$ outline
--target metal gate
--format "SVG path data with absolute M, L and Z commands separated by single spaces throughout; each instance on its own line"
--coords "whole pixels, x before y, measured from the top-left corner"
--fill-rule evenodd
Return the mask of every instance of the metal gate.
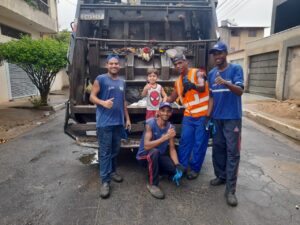
M 250 93 L 271 97 L 275 97 L 275 91 L 277 74 L 278 60 L 278 52 L 270 52 L 272 53 L 268 53 L 257 55 L 250 57 L 249 83 L 249 93 Z
M 36 95 L 38 94 L 38 90 L 37 89 L 31 81 L 25 71 L 16 65 L 15 64 L 11 64 L 9 63 L 8 65 L 10 81 L 11 91 L 11 98 L 14 99 L 19 98 Z

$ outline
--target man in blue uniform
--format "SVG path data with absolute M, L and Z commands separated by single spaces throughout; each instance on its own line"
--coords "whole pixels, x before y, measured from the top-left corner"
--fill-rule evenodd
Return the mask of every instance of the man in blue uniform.
M 116 171 L 117 156 L 119 152 L 120 148 L 121 135 L 122 135 L 124 127 L 124 115 L 126 118 L 126 128 L 130 128 L 131 124 L 125 100 L 125 84 L 124 80 L 119 79 L 118 75 L 120 68 L 118 55 L 109 55 L 107 58 L 107 65 L 108 73 L 97 76 L 93 85 L 90 97 L 90 101 L 97 105 L 96 114 L 96 123 L 99 146 L 98 154 L 100 166 L 100 175 L 102 182 L 100 193 L 101 198 L 107 198 L 110 194 L 110 183 L 111 179 L 117 182 L 122 182 L 123 179 Z
M 178 185 L 183 173 L 183 167 L 179 163 L 177 154 L 174 143 L 174 138 L 176 134 L 174 127 L 168 121 L 172 114 L 172 109 L 170 103 L 166 102 L 162 102 L 159 107 L 158 118 L 152 118 L 147 120 L 145 129 L 136 158 L 141 165 L 148 167 L 149 171 L 149 184 L 147 184 L 147 188 L 153 197 L 160 199 L 164 199 L 164 194 L 162 190 L 158 187 L 159 181 L 159 174 L 166 174 L 172 177 L 173 181 Z M 167 150 L 169 145 L 169 151 Z
M 212 155 L 214 170 L 216 178 L 210 181 L 211 186 L 216 186 L 226 184 L 225 196 L 228 205 L 232 206 L 236 206 L 238 202 L 235 194 L 240 156 L 242 107 L 241 100 L 241 96 L 243 93 L 244 86 L 243 71 L 240 65 L 227 63 L 227 46 L 222 42 L 217 42 L 209 53 L 213 55 L 216 67 L 211 70 L 208 75 L 210 92 L 210 100 L 213 105 L 212 117 L 214 121 L 215 129 L 213 140 L 213 155 Z

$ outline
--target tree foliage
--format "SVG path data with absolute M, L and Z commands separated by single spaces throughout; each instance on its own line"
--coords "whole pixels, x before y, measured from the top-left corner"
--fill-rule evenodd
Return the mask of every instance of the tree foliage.
M 60 70 L 66 66 L 67 62 L 67 52 L 68 44 L 62 41 L 58 41 L 52 38 L 40 39 L 34 40 L 29 37 L 25 36 L 18 40 L 13 40 L 9 42 L 0 44 L 0 59 L 5 60 L 9 62 L 17 65 L 23 69 L 27 74 L 33 83 L 39 91 L 41 98 L 41 102 L 43 105 L 47 105 L 47 100 L 51 85 L 56 75 Z
M 62 30 L 56 34 L 52 36 L 51 37 L 56 40 L 62 42 L 67 43 L 65 44 L 69 44 L 70 40 L 70 32 L 66 29 L 64 29 Z

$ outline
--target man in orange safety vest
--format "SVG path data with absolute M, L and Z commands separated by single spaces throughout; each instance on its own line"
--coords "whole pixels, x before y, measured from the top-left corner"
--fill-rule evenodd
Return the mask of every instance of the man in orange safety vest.
M 210 115 L 211 109 L 209 102 L 209 91 L 208 84 L 206 80 L 205 72 L 195 68 L 189 68 L 185 55 L 178 53 L 171 59 L 175 67 L 175 69 L 181 74 L 175 82 L 175 88 L 167 100 L 169 102 L 174 102 L 178 97 L 185 108 L 182 124 L 181 135 L 178 154 L 180 163 L 186 170 L 188 179 L 193 179 L 197 178 L 202 166 L 205 156 L 207 148 L 209 135 L 206 129 L 206 124 Z

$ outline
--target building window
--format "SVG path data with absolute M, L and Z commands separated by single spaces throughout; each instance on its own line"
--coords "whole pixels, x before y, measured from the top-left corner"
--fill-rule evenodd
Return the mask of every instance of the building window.
M 0 24 L 1 28 L 0 31 L 1 29 L 1 34 L 7 36 L 14 38 L 19 39 L 22 37 L 20 36 L 29 35 L 30 37 L 30 34 L 19 30 L 2 24 Z
M 48 0 L 24 0 L 27 4 L 34 8 L 39 10 L 49 15 L 49 9 Z
M 239 30 L 231 30 L 231 36 L 234 37 L 239 37 L 240 35 L 240 34 Z
M 249 30 L 248 33 L 248 37 L 257 37 L 257 30 Z

